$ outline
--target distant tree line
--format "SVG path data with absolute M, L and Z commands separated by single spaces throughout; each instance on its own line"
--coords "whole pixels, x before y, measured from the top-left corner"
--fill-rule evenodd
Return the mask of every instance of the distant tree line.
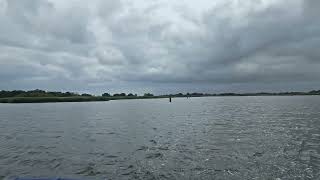
M 21 97 L 91 97 L 95 96 L 87 93 L 81 94 L 80 94 L 72 92 L 64 92 L 46 91 L 37 89 L 35 90 L 25 91 L 21 90 L 5 91 L 4 90 L 0 91 L 0 98 Z M 291 92 L 269 93 L 265 92 L 255 93 L 222 93 L 218 94 L 198 93 L 188 93 L 182 94 L 184 93 L 170 94 L 157 96 L 156 97 L 168 97 L 166 96 L 177 97 L 191 97 L 212 96 L 272 96 L 305 95 L 320 95 L 320 90 L 312 90 L 314 91 L 304 92 Z M 108 93 L 104 93 L 100 96 L 105 97 L 121 97 L 119 98 L 126 97 L 132 98 L 137 97 L 145 97 L 147 98 L 154 97 L 156 96 L 152 94 L 150 93 L 146 93 L 142 96 L 138 96 L 137 94 L 129 93 L 130 94 L 122 93 L 116 93 L 112 95 Z
M 93 97 L 94 95 L 86 93 L 80 94 L 72 92 L 62 92 L 46 91 L 37 89 L 35 90 L 26 91 L 20 90 L 6 91 L 4 90 L 0 91 L 0 98 L 20 97 L 81 97 L 79 96 L 86 97 Z M 108 93 L 104 93 L 100 96 L 105 97 L 135 97 L 139 96 L 137 94 L 129 93 L 130 94 L 122 93 L 117 93 L 112 95 Z M 148 96 L 153 96 L 152 94 L 148 93 L 144 94 Z
M 117 97 L 136 97 L 139 95 L 130 93 L 129 94 L 123 93 L 117 93 L 112 95 L 108 93 L 103 93 L 102 96 L 105 97 L 112 97 L 110 96 Z
M 0 98 L 13 97 L 67 97 L 80 96 L 79 94 L 71 92 L 47 92 L 42 90 L 36 89 L 37 90 L 25 91 L 20 90 L 8 91 L 0 91 Z M 82 96 L 86 95 L 87 94 L 82 94 Z

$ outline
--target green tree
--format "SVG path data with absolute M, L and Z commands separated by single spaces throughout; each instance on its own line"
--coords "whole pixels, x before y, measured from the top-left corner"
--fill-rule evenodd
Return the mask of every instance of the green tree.
M 105 97 L 109 97 L 112 96 L 108 93 L 103 93 L 102 96 Z
M 112 96 L 126 96 L 126 94 L 125 93 L 121 93 L 119 94 L 117 93 Z
M 81 96 L 92 97 L 92 95 L 91 94 L 83 93 L 85 94 L 81 94 Z
M 144 96 L 146 97 L 150 97 L 155 96 L 153 94 L 149 93 L 145 93 Z

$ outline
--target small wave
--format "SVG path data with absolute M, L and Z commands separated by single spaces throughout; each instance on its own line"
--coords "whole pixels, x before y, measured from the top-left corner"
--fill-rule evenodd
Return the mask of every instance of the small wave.
M 163 157 L 163 154 L 161 153 L 150 153 L 146 155 L 146 158 L 149 159 L 154 159 Z
M 88 166 L 86 167 L 82 170 L 81 170 L 75 174 L 90 176 L 95 176 L 102 173 L 99 173 L 101 172 L 95 170 L 92 166 Z

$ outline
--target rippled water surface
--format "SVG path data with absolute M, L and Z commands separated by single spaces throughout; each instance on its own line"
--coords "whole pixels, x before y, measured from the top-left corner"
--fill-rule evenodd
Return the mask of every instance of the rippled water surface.
M 79 178 L 91 180 L 102 179 L 241 179 L 320 179 L 320 97 L 310 97 L 224 97 L 180 99 L 173 99 L 173 103 L 169 104 L 167 99 L 138 100 L 80 103 L 28 104 L 0 104 L 0 178 L 16 176 L 25 177 L 60 177 Z

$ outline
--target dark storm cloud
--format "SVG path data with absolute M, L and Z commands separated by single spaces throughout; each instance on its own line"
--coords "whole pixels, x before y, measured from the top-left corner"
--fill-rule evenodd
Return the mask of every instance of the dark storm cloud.
M 186 84 L 197 84 L 205 89 L 209 86 L 217 86 L 227 88 L 239 84 L 249 88 L 261 89 L 261 83 L 269 83 L 271 87 L 275 83 L 282 83 L 291 88 L 295 84 L 307 84 L 305 88 L 313 87 L 319 84 L 320 70 L 320 54 L 317 48 L 320 44 L 320 23 L 316 20 L 320 13 L 320 3 L 312 0 L 275 1 L 271 0 L 254 1 L 250 0 L 241 3 L 233 0 L 216 1 L 202 0 L 196 3 L 191 0 L 183 3 L 167 1 L 126 1 L 110 0 L 106 1 L 98 0 L 88 1 L 74 0 L 70 1 L 54 0 L 47 1 L 41 0 L 30 1 L 10 0 L 0 0 L 0 78 L 3 83 L 0 88 L 9 88 L 22 87 L 17 85 L 26 84 L 26 88 L 36 88 L 45 84 L 47 88 L 58 89 L 68 83 L 68 87 L 77 89 L 84 84 L 89 88 L 107 88 L 121 84 L 129 84 L 132 89 L 139 87 L 158 87 L 154 83 L 166 84 L 170 82 L 174 86 L 187 88 Z M 46 82 L 52 82 L 49 87 Z

